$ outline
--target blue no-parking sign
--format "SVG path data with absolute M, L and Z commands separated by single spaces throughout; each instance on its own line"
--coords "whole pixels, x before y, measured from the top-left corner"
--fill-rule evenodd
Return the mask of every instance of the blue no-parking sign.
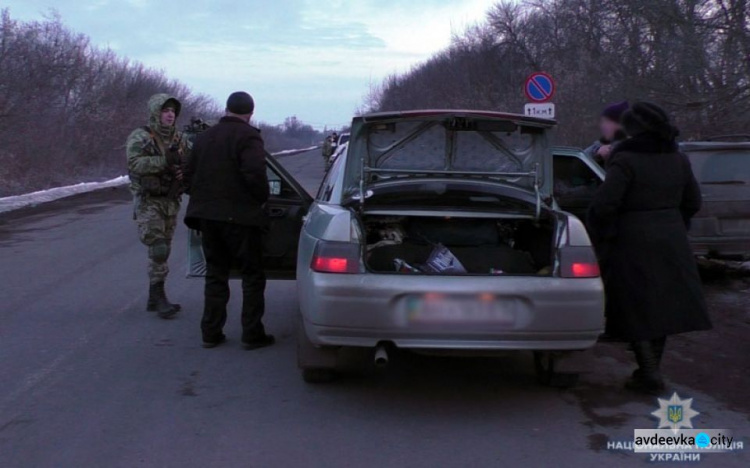
M 551 76 L 542 72 L 536 72 L 528 77 L 524 88 L 526 96 L 531 102 L 540 103 L 549 102 L 553 97 L 555 93 L 555 83 Z

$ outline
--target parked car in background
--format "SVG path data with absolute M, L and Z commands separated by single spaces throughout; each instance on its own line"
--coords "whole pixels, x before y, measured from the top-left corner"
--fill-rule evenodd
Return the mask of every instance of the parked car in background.
M 750 136 L 739 137 L 717 137 L 706 141 L 681 143 L 681 148 L 689 158 L 696 178 L 700 185 L 703 198 L 703 207 L 692 220 L 690 232 L 691 243 L 696 254 L 722 258 L 750 258 Z M 731 141 L 738 139 L 745 141 Z
M 718 258 L 732 258 L 745 259 L 750 258 L 750 137 L 741 137 L 744 141 L 729 141 L 737 137 L 719 137 L 706 141 L 681 143 L 680 148 L 688 156 L 703 196 L 703 207 L 692 220 L 689 235 L 691 244 L 696 255 Z M 554 163 L 555 197 L 560 207 L 584 220 L 595 191 L 604 179 L 605 171 L 592 159 L 576 148 L 557 147 L 553 149 Z
M 345 142 L 337 147 L 335 151 L 329 159 L 329 163 L 328 167 L 330 167 L 335 161 L 338 158 L 343 154 L 345 154 L 348 149 L 348 142 Z
M 350 139 L 351 134 L 349 133 L 343 133 L 339 135 L 337 143 L 338 147 L 340 147 L 349 141 Z

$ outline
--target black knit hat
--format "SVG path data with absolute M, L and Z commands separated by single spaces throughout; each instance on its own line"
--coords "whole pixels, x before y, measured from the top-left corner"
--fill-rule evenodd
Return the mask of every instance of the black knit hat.
M 641 101 L 636 103 L 627 111 L 623 114 L 621 122 L 626 133 L 630 136 L 634 136 L 644 134 L 651 134 L 670 141 L 675 139 L 679 134 L 679 130 L 671 124 L 669 116 L 665 110 L 654 103 Z
M 233 92 L 227 100 L 226 110 L 234 114 L 243 115 L 252 114 L 255 106 L 253 98 L 247 92 Z

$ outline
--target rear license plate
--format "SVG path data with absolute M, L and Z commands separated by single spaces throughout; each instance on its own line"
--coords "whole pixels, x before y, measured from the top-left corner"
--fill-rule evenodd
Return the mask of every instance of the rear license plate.
M 425 295 L 405 298 L 405 309 L 407 322 L 412 324 L 435 325 L 470 325 L 485 324 L 505 328 L 512 328 L 515 324 L 515 314 L 511 307 L 495 299 L 489 299 L 458 297 L 444 297 L 436 295 Z

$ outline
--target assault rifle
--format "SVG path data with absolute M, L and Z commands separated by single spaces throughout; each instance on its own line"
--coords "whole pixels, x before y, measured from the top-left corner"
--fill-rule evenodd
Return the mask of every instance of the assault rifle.
M 210 125 L 203 120 L 196 117 L 192 117 L 189 124 L 185 125 L 183 132 L 191 143 L 193 142 L 197 135 L 210 128 Z

